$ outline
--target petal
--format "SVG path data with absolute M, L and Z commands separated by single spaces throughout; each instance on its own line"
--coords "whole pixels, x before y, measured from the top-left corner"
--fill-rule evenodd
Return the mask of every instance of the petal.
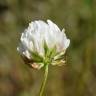
M 65 50 L 69 47 L 70 41 L 69 39 L 65 39 L 63 43 L 64 48 Z
M 48 24 L 51 29 L 51 30 L 55 31 L 60 32 L 60 30 L 57 25 L 50 20 L 47 20 Z
M 23 52 L 23 56 L 24 55 L 29 59 L 31 59 L 31 55 L 28 50 L 27 50 Z

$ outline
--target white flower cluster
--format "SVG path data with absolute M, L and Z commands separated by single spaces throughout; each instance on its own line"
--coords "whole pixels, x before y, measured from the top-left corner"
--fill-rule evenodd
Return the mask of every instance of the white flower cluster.
M 65 52 L 68 47 L 70 43 L 70 42 L 69 38 L 68 40 L 65 33 L 64 32 L 65 30 L 64 29 L 61 31 L 56 24 L 54 24 L 51 20 L 47 20 L 47 23 L 43 22 L 45 21 L 40 20 L 36 21 L 29 23 L 29 27 L 22 33 L 21 37 L 20 41 L 21 40 L 20 46 L 17 49 L 20 53 L 29 59 L 33 59 L 32 58 L 31 52 L 35 52 L 39 54 L 39 55 L 43 57 L 45 56 L 44 53 L 44 41 L 48 47 L 48 49 L 51 49 L 55 47 L 56 49 L 56 53 L 59 53 L 64 51 Z

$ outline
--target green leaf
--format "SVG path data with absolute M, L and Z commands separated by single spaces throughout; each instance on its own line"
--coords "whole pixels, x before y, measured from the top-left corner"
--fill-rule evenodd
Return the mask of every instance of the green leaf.
M 49 49 L 45 41 L 44 42 L 44 49 L 45 57 L 47 54 Z
M 53 58 L 56 54 L 56 47 L 55 47 L 49 50 L 49 52 L 48 57 Z
M 36 52 L 31 52 L 32 57 L 33 61 L 38 62 L 43 62 L 43 57 L 41 56 Z

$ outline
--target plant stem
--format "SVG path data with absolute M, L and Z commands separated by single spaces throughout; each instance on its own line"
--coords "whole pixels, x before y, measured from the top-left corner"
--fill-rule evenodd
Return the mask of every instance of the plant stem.
M 39 96 L 43 96 L 44 91 L 47 79 L 48 75 L 48 65 L 46 65 L 45 68 L 44 79 L 41 86 Z

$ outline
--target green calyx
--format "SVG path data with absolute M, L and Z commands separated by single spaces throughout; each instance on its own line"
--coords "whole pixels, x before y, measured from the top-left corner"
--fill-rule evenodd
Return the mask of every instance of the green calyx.
M 32 59 L 35 63 L 39 64 L 43 64 L 44 66 L 48 64 L 51 64 L 52 62 L 53 57 L 56 55 L 56 47 L 49 49 L 45 41 L 44 44 L 44 57 L 39 55 L 38 53 L 34 51 L 35 52 L 31 52 Z
M 60 65 L 64 62 L 66 62 L 62 59 L 64 59 L 64 53 L 66 52 L 63 51 L 59 53 L 56 52 L 56 46 L 53 47 L 55 48 L 51 48 L 49 49 L 45 41 L 44 43 L 44 57 L 39 55 L 38 53 L 34 51 L 35 52 L 31 52 L 32 56 L 32 60 L 37 64 L 43 67 L 44 66 L 48 65 L 49 64 L 56 65 Z
M 56 47 L 52 48 L 49 49 L 45 41 L 44 44 L 44 64 L 46 65 L 47 64 L 51 64 L 52 62 L 53 57 L 56 55 Z

